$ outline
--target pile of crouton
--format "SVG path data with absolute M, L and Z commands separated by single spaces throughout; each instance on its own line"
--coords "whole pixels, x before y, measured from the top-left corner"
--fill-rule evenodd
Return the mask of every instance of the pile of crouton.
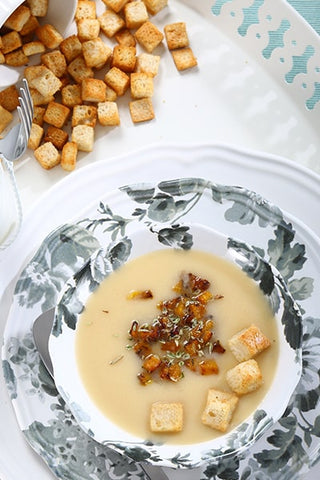
M 34 117 L 28 146 L 42 167 L 50 169 L 59 164 L 67 171 L 75 169 L 78 152 L 89 152 L 93 150 L 96 124 L 108 127 L 121 125 L 117 99 L 128 91 L 130 95 L 129 110 L 133 123 L 147 122 L 155 118 L 152 100 L 154 92 L 154 78 L 158 72 L 161 57 L 153 52 L 165 40 L 178 71 L 196 67 L 197 61 L 190 46 L 185 22 L 178 22 L 165 26 L 163 34 L 150 19 L 168 5 L 168 0 L 102 0 L 106 7 L 105 11 L 97 17 L 95 0 L 78 0 L 75 16 L 77 33 L 64 39 L 53 24 L 39 23 L 39 17 L 45 17 L 49 0 L 26 0 L 8 19 L 4 25 L 5 33 L 0 36 L 0 62 L 14 67 L 27 65 L 31 56 L 40 55 L 40 64 L 25 66 L 24 75 L 28 82 L 34 106 Z M 12 112 L 18 104 L 18 94 L 15 85 L 0 92 L 0 134 L 12 120 Z

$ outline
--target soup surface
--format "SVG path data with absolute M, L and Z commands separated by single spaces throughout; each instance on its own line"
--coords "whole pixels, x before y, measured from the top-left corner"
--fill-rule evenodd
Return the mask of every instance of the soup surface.
M 228 348 L 228 339 L 240 330 L 248 327 L 254 322 L 271 341 L 271 347 L 256 357 L 262 372 L 264 383 L 257 391 L 241 397 L 233 417 L 230 429 L 239 424 L 255 410 L 271 385 L 278 356 L 278 347 L 276 321 L 265 298 L 255 283 L 244 273 L 229 261 L 202 251 L 178 251 L 171 248 L 152 252 L 130 261 L 105 279 L 89 299 L 77 325 L 76 340 L 77 362 L 82 380 L 89 394 L 100 410 L 112 421 L 125 430 L 144 439 L 184 444 L 206 441 L 222 434 L 201 423 L 201 415 L 206 402 L 208 389 L 213 388 L 230 391 L 225 379 L 225 372 L 238 363 Z M 184 369 L 184 378 L 177 382 L 165 380 L 154 381 L 146 386 L 141 385 L 137 376 L 141 369 L 141 360 L 128 346 L 130 342 L 128 333 L 133 321 L 151 323 L 159 314 L 158 303 L 174 297 L 175 293 L 172 289 L 177 283 L 182 272 L 192 273 L 210 281 L 209 291 L 214 295 L 223 295 L 223 299 L 208 303 L 207 310 L 214 318 L 214 335 L 226 349 L 225 353 L 214 355 L 219 367 L 219 373 L 206 376 Z M 151 404 L 158 401 L 183 403 L 184 409 L 184 427 L 182 432 L 171 434 L 154 434 L 149 431 L 149 417 Z M 151 290 L 153 297 L 146 299 L 127 298 L 132 290 Z

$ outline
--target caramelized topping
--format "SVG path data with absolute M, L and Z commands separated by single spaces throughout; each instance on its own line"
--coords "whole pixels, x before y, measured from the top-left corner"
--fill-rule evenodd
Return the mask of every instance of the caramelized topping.
M 137 377 L 142 385 L 150 384 L 156 374 L 161 379 L 176 382 L 183 378 L 183 367 L 187 368 L 202 375 L 217 374 L 219 370 L 218 366 L 212 354 L 217 353 L 222 354 L 225 350 L 220 343 L 214 336 L 214 321 L 207 312 L 207 304 L 211 301 L 222 299 L 222 295 L 214 295 L 209 291 L 210 281 L 190 273 L 182 274 L 180 280 L 172 289 L 179 295 L 171 299 L 162 301 L 158 305 L 160 312 L 158 316 L 152 323 L 139 325 L 138 321 L 133 321 L 129 332 L 130 340 L 134 343 L 130 346 L 141 359 L 143 368 Z M 141 292 L 136 295 L 129 294 L 129 298 L 152 298 L 152 293 L 148 290 L 145 292 L 150 292 L 151 297 L 140 296 Z

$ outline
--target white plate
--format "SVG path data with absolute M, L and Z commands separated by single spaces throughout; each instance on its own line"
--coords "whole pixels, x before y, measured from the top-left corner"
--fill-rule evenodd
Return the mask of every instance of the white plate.
M 172 178 L 179 176 L 202 176 L 216 182 L 234 184 L 265 186 L 264 190 L 269 190 L 269 198 L 280 205 L 286 203 L 294 214 L 298 213 L 301 204 L 300 198 L 304 197 L 304 209 L 307 214 L 304 219 L 319 230 L 318 222 L 313 213 L 319 204 L 319 193 L 320 179 L 306 170 L 294 167 L 288 162 L 275 158 L 247 152 L 239 152 L 226 148 L 215 146 L 185 148 L 177 146 L 145 150 L 111 162 L 101 162 L 80 171 L 52 190 L 36 208 L 27 219 L 15 248 L 24 248 L 25 256 L 24 265 L 45 234 L 57 225 L 73 217 L 83 216 L 91 209 L 88 205 L 111 189 L 121 184 L 141 180 L 141 176 L 148 181 L 159 178 L 164 178 L 164 172 Z M 5 478 L 14 479 L 27 472 L 35 479 L 46 478 L 43 467 L 26 446 L 19 451 L 19 463 L 14 462 L 14 454 L 11 444 L 23 444 L 6 395 L 1 398 L 1 423 L 3 427 L 0 438 L 2 457 L 2 472 Z M 296 240 L 305 245 L 308 259 L 300 276 L 306 275 L 315 279 L 315 289 L 319 288 L 320 264 L 318 254 L 320 242 L 310 229 L 293 217 L 289 216 L 296 231 Z M 6 270 L 10 264 L 14 276 L 21 267 L 23 262 L 14 258 L 15 249 L 10 248 L 3 264 Z M 12 296 L 13 283 L 11 282 L 1 303 L 2 325 L 8 313 Z M 306 316 L 315 317 L 318 313 L 317 299 L 313 297 L 302 304 L 307 311 Z M 28 401 L 19 406 L 19 420 L 22 426 L 32 411 Z M 10 335 L 23 330 L 23 316 L 17 321 L 12 317 L 8 327 Z M 306 462 L 313 462 L 318 455 L 319 444 L 313 436 L 310 448 L 310 459 L 306 458 Z M 308 424 L 314 421 L 315 412 L 307 412 L 298 420 L 308 431 Z M 194 478 L 191 473 L 184 472 L 185 478 Z M 273 177 L 272 186 L 265 181 Z M 289 470 L 288 477 L 293 478 L 293 472 Z M 310 382 L 316 382 L 316 378 L 310 377 Z M 55 218 L 50 214 L 56 210 Z M 313 351 L 320 348 L 313 345 Z M 70 197 L 75 199 L 68 204 Z M 34 314 L 40 313 L 37 308 Z M 82 193 L 75 197 L 76 192 Z M 288 185 L 293 187 L 288 191 Z M 307 463 L 302 469 L 307 469 Z

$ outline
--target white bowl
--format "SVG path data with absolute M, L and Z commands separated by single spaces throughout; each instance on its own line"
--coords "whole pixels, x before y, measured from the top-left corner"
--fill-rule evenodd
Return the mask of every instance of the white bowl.
M 257 254 L 254 248 L 225 234 L 217 232 L 211 227 L 214 222 L 214 209 L 226 197 L 233 199 L 246 210 L 246 206 L 255 202 L 246 191 L 234 187 L 220 186 L 201 179 L 180 179 L 153 185 L 142 184 L 120 188 L 119 193 L 110 197 L 115 201 L 109 207 L 110 223 L 103 230 L 103 249 L 99 249 L 75 276 L 65 286 L 56 309 L 55 321 L 49 344 L 54 370 L 56 386 L 82 428 L 97 441 L 125 454 L 136 460 L 142 460 L 164 466 L 192 468 L 204 462 L 211 462 L 236 453 L 250 446 L 281 417 L 298 382 L 301 374 L 301 337 L 302 333 L 300 312 L 289 292 L 283 279 L 277 269 Z M 279 339 L 279 356 L 273 381 L 270 388 L 256 410 L 238 426 L 225 434 L 207 442 L 189 445 L 155 444 L 146 439 L 141 440 L 112 423 L 94 404 L 83 384 L 78 371 L 75 350 L 75 337 L 77 322 L 87 300 L 94 290 L 107 275 L 128 260 L 160 248 L 182 248 L 187 249 L 193 247 L 228 259 L 245 272 L 257 283 L 269 302 L 276 319 Z M 211 213 L 207 209 L 203 224 L 198 223 L 201 216 L 197 215 L 195 205 L 201 212 L 201 200 L 211 201 Z M 269 216 L 264 220 L 269 223 L 277 212 L 272 206 L 264 206 Z M 116 227 L 121 218 L 130 219 L 123 228 L 116 231 L 111 226 Z M 254 208 L 263 208 L 257 203 Z M 232 219 L 232 208 L 228 214 Z M 261 226 L 256 225 L 257 233 Z

